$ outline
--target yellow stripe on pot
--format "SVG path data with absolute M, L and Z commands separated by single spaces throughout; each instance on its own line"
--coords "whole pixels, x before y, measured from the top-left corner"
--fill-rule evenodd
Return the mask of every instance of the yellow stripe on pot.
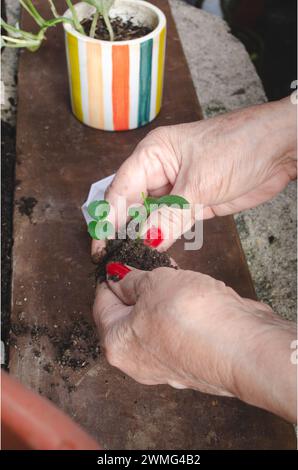
M 72 95 L 72 101 L 73 111 L 75 115 L 79 120 L 83 119 L 82 105 L 81 92 L 80 73 L 79 60 L 78 39 L 74 36 L 70 34 L 67 34 L 68 55 L 69 59 L 70 73 L 71 91 Z
M 157 84 L 156 105 L 156 114 L 158 114 L 161 108 L 163 89 L 164 64 L 165 52 L 165 44 L 166 32 L 166 28 L 164 28 L 161 32 L 159 38 L 159 43 L 158 64 L 158 73 Z
M 97 128 L 104 128 L 104 121 L 103 98 L 102 60 L 102 56 L 101 45 L 97 43 L 89 42 L 87 45 L 87 60 L 88 92 L 89 119 L 90 125 Z

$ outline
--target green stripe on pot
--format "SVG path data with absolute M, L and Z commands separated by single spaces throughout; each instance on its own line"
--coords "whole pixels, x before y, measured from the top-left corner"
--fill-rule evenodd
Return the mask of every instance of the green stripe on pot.
M 141 126 L 148 123 L 150 118 L 151 85 L 152 58 L 153 40 L 151 39 L 141 44 L 140 49 L 140 67 L 139 100 L 138 121 L 138 125 Z

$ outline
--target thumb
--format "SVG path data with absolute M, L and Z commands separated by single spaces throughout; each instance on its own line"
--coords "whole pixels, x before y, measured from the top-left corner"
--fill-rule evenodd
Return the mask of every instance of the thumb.
M 163 206 L 152 212 L 144 224 L 141 231 L 141 238 L 144 238 L 147 245 L 154 247 L 159 251 L 165 251 L 184 233 L 191 229 L 192 226 L 195 221 L 191 208 L 187 209 L 182 209 L 174 205 L 172 206 Z
M 113 293 L 106 283 L 102 283 L 97 286 L 96 291 L 95 299 L 93 309 L 93 314 L 94 320 L 100 332 L 100 335 L 102 335 L 119 320 L 124 318 L 128 316 L 132 309 L 123 303 L 118 296 Z
M 138 299 L 143 292 L 146 285 L 146 279 L 148 279 L 148 272 L 129 267 L 127 267 L 130 271 L 125 276 L 122 280 L 116 282 L 111 279 L 107 281 L 109 287 L 114 294 L 122 302 L 127 306 L 131 306 L 135 305 Z

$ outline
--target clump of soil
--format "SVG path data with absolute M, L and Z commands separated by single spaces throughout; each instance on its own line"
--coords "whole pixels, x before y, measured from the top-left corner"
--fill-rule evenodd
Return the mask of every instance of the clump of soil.
M 108 240 L 106 244 L 105 252 L 98 265 L 96 271 L 96 278 L 100 283 L 106 280 L 106 265 L 111 262 L 119 262 L 142 270 L 151 271 L 159 267 L 171 267 L 175 269 L 177 268 L 172 263 L 168 254 L 164 252 L 162 253 L 145 245 L 142 239 L 133 240 L 128 238 L 123 240 L 120 239 Z
M 28 197 L 21 197 L 18 201 L 17 199 L 16 204 L 21 215 L 26 215 L 31 220 L 34 208 L 38 202 L 36 198 L 30 196 Z
M 134 24 L 131 19 L 127 21 L 123 21 L 119 16 L 115 18 L 110 20 L 114 33 L 114 41 L 123 41 L 135 39 L 145 36 L 153 31 L 150 27 Z M 104 21 L 102 17 L 99 17 L 95 34 L 95 39 L 110 41 L 110 36 Z M 89 35 L 90 30 L 93 18 L 82 21 L 82 25 L 86 34 Z

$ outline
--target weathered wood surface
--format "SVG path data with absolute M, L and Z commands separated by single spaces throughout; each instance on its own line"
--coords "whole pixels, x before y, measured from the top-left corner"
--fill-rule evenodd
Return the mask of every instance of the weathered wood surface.
M 135 131 L 118 133 L 106 133 L 83 126 L 73 116 L 70 111 L 62 28 L 57 28 L 48 35 L 48 40 L 38 53 L 23 52 L 20 59 L 17 138 L 16 199 L 14 219 L 13 280 L 12 320 L 14 333 L 10 354 L 10 372 L 33 389 L 49 398 L 89 431 L 101 444 L 109 448 L 180 449 L 231 448 L 236 449 L 256 448 L 260 449 L 291 448 L 295 446 L 295 438 L 292 426 L 268 413 L 232 399 L 214 397 L 187 390 L 177 391 L 166 386 L 148 387 L 140 385 L 108 365 L 102 354 L 96 357 L 91 312 L 94 291 L 93 266 L 90 261 L 90 243 L 80 209 L 91 183 L 114 172 L 146 133 L 157 126 L 192 121 L 202 118 L 189 71 L 167 1 L 155 0 L 156 4 L 163 8 L 168 18 L 168 35 L 165 95 L 161 114 L 151 125 Z M 173 248 L 173 254 L 182 267 L 202 271 L 223 280 L 244 296 L 255 297 L 254 290 L 232 217 L 209 220 L 204 226 L 204 247 L 198 252 L 183 252 L 179 243 Z M 20 214 L 24 198 L 35 198 L 37 202 L 30 217 Z M 23 20 L 23 27 L 29 27 L 31 23 L 27 16 Z M 45 13 L 45 2 L 37 1 L 41 11 Z M 69 337 L 74 330 L 74 338 Z

